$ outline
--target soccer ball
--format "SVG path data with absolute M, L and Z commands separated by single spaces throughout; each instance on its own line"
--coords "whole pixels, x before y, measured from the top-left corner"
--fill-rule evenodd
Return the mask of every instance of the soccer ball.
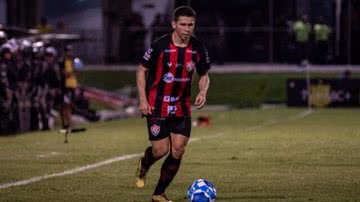
M 188 189 L 187 195 L 188 199 L 192 202 L 214 202 L 216 198 L 216 189 L 212 183 L 206 180 L 202 179 L 197 179 Z

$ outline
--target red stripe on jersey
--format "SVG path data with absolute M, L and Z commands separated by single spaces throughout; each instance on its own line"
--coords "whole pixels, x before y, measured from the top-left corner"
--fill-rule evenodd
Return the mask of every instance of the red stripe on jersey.
M 165 82 L 165 87 L 164 91 L 163 98 L 165 98 L 165 96 L 169 96 L 170 99 L 166 101 L 164 99 L 162 100 L 161 117 L 168 117 L 169 115 L 168 111 L 169 105 L 171 98 L 172 91 L 174 84 L 176 76 L 176 70 L 178 54 L 178 50 L 174 44 L 172 43 L 170 43 L 170 50 L 176 49 L 175 50 L 177 51 L 171 51 L 170 54 L 170 63 L 166 64 L 169 66 L 169 71 L 167 74 L 171 73 L 173 77 L 173 81 L 168 83 Z
M 185 50 L 185 54 L 183 63 L 182 78 L 188 78 L 189 76 L 189 74 L 188 65 L 192 65 L 189 63 L 193 63 L 192 58 L 192 45 L 190 44 Z M 187 93 L 185 92 L 184 91 L 186 86 L 191 84 L 191 77 L 189 81 L 190 82 L 182 82 L 180 85 L 179 92 L 178 96 L 179 100 L 176 104 L 176 107 L 178 110 L 176 114 L 177 117 L 181 117 L 185 115 L 184 114 L 181 104 L 182 104 L 182 100 L 181 102 L 183 96 L 190 96 L 185 94 Z M 192 69 L 191 71 L 193 71 Z
M 154 81 L 149 90 L 149 96 L 148 100 L 151 107 L 155 107 L 155 105 L 157 94 L 159 82 L 160 82 L 162 78 L 163 66 L 163 58 L 164 54 L 162 52 L 159 57 L 157 62 L 156 77 L 154 80 Z
M 196 55 L 196 58 L 197 62 L 196 60 L 197 64 L 200 60 L 200 56 L 198 52 Z

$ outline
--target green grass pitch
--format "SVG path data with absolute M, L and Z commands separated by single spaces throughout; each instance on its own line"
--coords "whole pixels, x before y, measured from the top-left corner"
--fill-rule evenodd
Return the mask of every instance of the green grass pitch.
M 218 112 L 195 112 L 194 116 L 206 113 L 211 116 L 211 127 L 193 128 L 192 136 L 195 140 L 188 145 L 179 173 L 167 191 L 168 196 L 176 202 L 186 202 L 186 192 L 189 185 L 197 178 L 204 178 L 213 182 L 218 189 L 218 202 L 257 201 L 355 201 L 360 199 L 360 109 L 317 109 L 310 113 L 304 113 L 305 109 L 291 109 L 281 108 L 264 110 L 256 109 L 247 109 Z M 10 183 L 63 172 L 93 164 L 124 155 L 141 153 L 149 145 L 145 128 L 145 121 L 139 118 L 86 125 L 88 132 L 69 135 L 69 144 L 63 144 L 64 137 L 54 131 L 33 133 L 7 137 L 0 137 L 0 187 Z M 0 201 L 110 201 L 133 202 L 149 201 L 158 177 L 161 162 L 157 162 L 148 173 L 147 186 L 142 190 L 135 189 L 134 178 L 135 168 L 138 157 L 136 157 L 71 174 L 44 179 L 21 186 L 13 186 L 0 189 Z

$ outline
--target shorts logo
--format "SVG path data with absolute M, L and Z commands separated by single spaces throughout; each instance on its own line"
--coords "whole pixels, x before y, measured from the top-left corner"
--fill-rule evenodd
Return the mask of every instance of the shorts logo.
M 163 77 L 164 82 L 168 83 L 172 83 L 174 80 L 174 75 L 172 73 L 168 72 L 169 73 L 166 73 Z
M 187 63 L 186 66 L 188 72 L 192 71 L 195 67 L 195 63 L 192 61 L 191 61 Z
M 159 126 L 155 124 L 150 127 L 150 128 L 152 135 L 157 136 L 160 132 L 160 126 Z

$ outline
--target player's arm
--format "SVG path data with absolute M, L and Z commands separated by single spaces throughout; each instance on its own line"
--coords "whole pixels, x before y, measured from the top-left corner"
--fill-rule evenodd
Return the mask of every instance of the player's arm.
M 148 102 L 146 95 L 146 73 L 148 70 L 148 69 L 141 65 L 140 65 L 137 71 L 136 76 L 137 85 L 139 100 L 139 108 L 140 112 L 144 115 L 151 115 L 152 113 L 152 109 Z
M 195 100 L 195 106 L 199 109 L 203 108 L 206 102 L 206 98 L 208 89 L 210 84 L 210 79 L 208 73 L 206 73 L 200 76 L 198 86 L 199 84 L 199 92 Z

